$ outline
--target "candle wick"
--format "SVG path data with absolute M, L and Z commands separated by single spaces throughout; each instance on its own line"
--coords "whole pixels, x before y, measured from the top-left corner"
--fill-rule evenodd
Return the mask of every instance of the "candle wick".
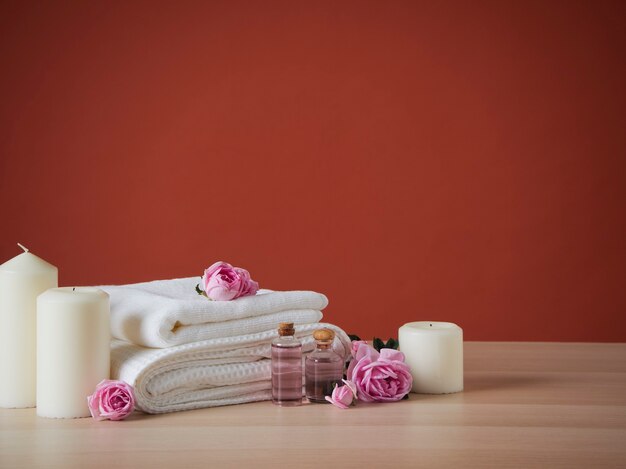
M 73 291 L 75 291 L 75 287 L 73 287 Z
M 432 324 L 430 324 L 430 327 L 432 327 Z
M 20 248 L 24 250 L 24 252 L 29 252 L 29 249 L 24 246 L 20 243 L 18 242 L 17 244 Z

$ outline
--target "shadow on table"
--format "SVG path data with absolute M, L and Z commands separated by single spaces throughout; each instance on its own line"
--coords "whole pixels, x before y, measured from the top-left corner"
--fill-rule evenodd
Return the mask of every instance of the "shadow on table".
M 486 375 L 474 376 L 470 374 L 465 376 L 464 383 L 464 392 L 468 393 L 484 391 L 515 389 L 530 388 L 541 386 L 545 386 L 546 383 L 554 382 L 556 378 L 549 376 L 511 375 L 501 376 L 503 375 L 484 376 Z
M 458 401 L 462 402 L 475 396 L 486 394 L 499 395 L 504 391 L 508 395 L 519 392 L 526 392 L 536 389 L 544 389 L 558 383 L 558 379 L 550 376 L 510 375 L 505 376 L 499 375 L 489 375 L 480 373 L 480 375 L 470 374 L 466 374 L 464 381 L 464 389 L 462 392 L 446 394 L 420 394 L 410 393 L 410 399 L 423 401 L 444 400 L 449 403 Z

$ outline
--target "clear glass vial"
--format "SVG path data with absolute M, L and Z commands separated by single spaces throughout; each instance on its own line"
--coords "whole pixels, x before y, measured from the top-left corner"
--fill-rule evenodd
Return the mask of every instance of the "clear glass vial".
M 279 336 L 271 342 L 271 364 L 272 386 L 272 403 L 283 406 L 297 406 L 302 404 L 302 343 L 294 337 L 295 331 L 293 323 L 280 323 L 278 331 Z
M 314 332 L 313 336 L 316 341 L 316 348 L 312 353 L 308 355 L 305 361 L 305 386 L 307 399 L 312 402 L 326 403 L 325 396 L 331 395 L 335 385 L 341 385 L 341 381 L 343 377 L 344 362 L 340 355 L 333 351 L 332 346 L 335 334 L 331 329 L 319 329 Z

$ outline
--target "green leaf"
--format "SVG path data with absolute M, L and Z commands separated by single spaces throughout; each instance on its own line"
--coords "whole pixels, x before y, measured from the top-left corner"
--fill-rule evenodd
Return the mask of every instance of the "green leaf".
M 397 340 L 393 338 L 389 338 L 387 342 L 384 347 L 392 349 L 397 350 L 399 346 L 399 344 Z
M 358 341 L 362 339 L 357 335 L 353 334 L 352 334 L 348 334 L 348 338 L 349 337 L 351 341 Z
M 373 347 L 376 351 L 380 352 L 380 348 L 384 348 L 384 342 L 379 338 L 374 337 L 373 342 Z

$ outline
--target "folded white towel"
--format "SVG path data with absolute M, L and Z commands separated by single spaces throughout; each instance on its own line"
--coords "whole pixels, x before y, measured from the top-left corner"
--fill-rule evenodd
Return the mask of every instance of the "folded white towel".
M 161 413 L 266 400 L 271 399 L 271 341 L 276 335 L 275 329 L 264 332 L 198 342 L 160 349 L 150 349 L 118 340 L 112 340 L 111 363 L 111 378 L 122 380 L 134 386 L 138 409 L 148 413 Z M 344 358 L 349 357 L 351 344 L 345 332 L 336 326 L 323 322 L 296 326 L 296 336 L 303 341 L 303 352 L 308 353 L 315 348 L 312 331 L 325 326 L 335 331 L 336 337 L 333 347 Z
M 160 348 L 217 338 L 254 333 L 277 327 L 278 322 L 291 322 L 302 324 L 317 322 L 322 318 L 321 310 L 327 306 L 329 300 L 322 294 L 310 291 L 280 291 L 260 290 L 257 294 L 230 301 L 211 301 L 197 294 L 195 287 L 199 282 L 199 277 L 194 277 L 117 286 L 101 286 L 111 297 L 111 328 L 113 337 L 148 347 Z

